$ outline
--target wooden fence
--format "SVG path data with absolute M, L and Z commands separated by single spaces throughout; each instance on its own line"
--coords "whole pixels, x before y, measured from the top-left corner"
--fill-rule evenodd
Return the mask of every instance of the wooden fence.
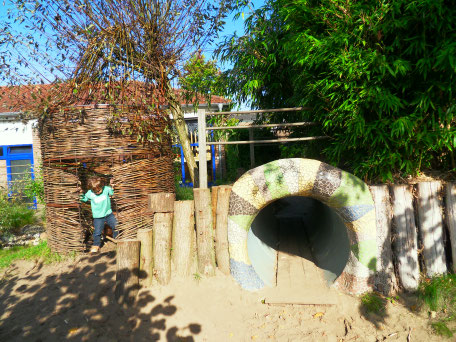
M 220 186 L 209 189 L 194 189 L 194 201 L 175 201 L 174 194 L 161 193 L 151 194 L 149 204 L 154 216 L 153 229 L 139 230 L 137 239 L 124 242 L 118 246 L 118 250 L 127 249 L 117 255 L 118 268 L 117 287 L 124 290 L 126 278 L 129 286 L 135 288 L 140 283 L 144 286 L 150 286 L 155 283 L 167 284 L 173 276 L 185 277 L 214 276 L 217 267 L 225 274 L 230 274 L 227 232 L 227 223 L 231 186 Z M 456 184 L 435 181 L 419 183 L 415 185 L 376 185 L 370 187 L 375 204 L 377 223 L 377 270 L 373 284 L 375 289 L 386 294 L 391 294 L 400 288 L 411 291 L 417 289 L 421 278 L 456 271 Z M 139 251 L 139 271 L 131 272 L 130 278 L 125 276 L 125 269 L 134 269 L 127 260 L 134 260 L 138 249 Z M 125 291 L 117 290 L 119 300 L 125 302 L 129 297 L 125 295 Z M 136 292 L 129 290 L 128 295 Z M 141 247 L 137 245 L 139 240 Z
M 311 109 L 307 107 L 296 107 L 292 108 L 286 108 L 242 111 L 232 112 L 202 112 L 198 113 L 198 131 L 203 133 L 198 135 L 199 150 L 206 150 L 207 146 L 222 145 L 229 145 L 250 144 L 250 152 L 251 168 L 254 168 L 254 144 L 279 143 L 327 139 L 327 136 L 302 137 L 294 138 L 267 139 L 259 140 L 254 140 L 254 129 L 259 128 L 278 128 L 285 127 L 308 126 L 316 125 L 316 122 L 275 123 L 277 124 L 245 125 L 233 126 L 207 127 L 206 116 L 244 115 L 248 114 L 253 115 L 261 115 L 269 113 L 286 112 L 307 111 Z M 249 129 L 249 140 L 241 141 L 208 141 L 207 136 L 207 132 L 212 132 L 216 130 L 231 130 L 233 129 Z M 207 162 L 205 154 L 199 154 L 199 188 L 207 188 L 208 184 L 207 177 Z
M 411 291 L 416 290 L 423 277 L 430 277 L 449 272 L 456 272 L 456 184 L 437 181 L 418 183 L 414 185 L 379 185 L 370 187 L 375 202 L 377 223 L 377 272 L 375 282 L 376 289 L 385 293 L 390 293 L 399 288 Z

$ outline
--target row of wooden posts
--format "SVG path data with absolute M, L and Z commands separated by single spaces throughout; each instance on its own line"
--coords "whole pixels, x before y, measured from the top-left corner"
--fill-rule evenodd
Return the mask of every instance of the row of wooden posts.
M 171 274 L 182 277 L 188 277 L 196 275 L 214 276 L 217 268 L 225 274 L 230 274 L 227 232 L 229 198 L 231 190 L 231 186 L 222 186 L 209 189 L 194 189 L 194 200 L 180 201 L 175 201 L 175 193 L 162 193 L 150 194 L 149 209 L 154 213 L 153 228 L 137 230 L 137 239 L 131 240 L 118 240 L 117 248 L 116 297 L 120 303 L 132 303 L 140 287 L 148 287 L 156 283 L 164 285 L 170 281 Z
M 210 189 L 194 189 L 194 201 L 175 201 L 175 195 L 170 193 L 150 194 L 150 208 L 154 215 L 153 229 L 142 229 L 137 231 L 137 239 L 118 241 L 117 254 L 116 296 L 121 302 L 130 301 L 135 297 L 140 286 L 150 287 L 154 282 L 166 285 L 170 280 L 171 274 L 182 277 L 190 277 L 196 274 L 208 276 L 214 275 L 217 267 L 225 274 L 230 273 L 227 234 L 228 209 L 231 186 L 221 186 Z M 370 187 L 374 199 L 377 222 L 377 272 L 374 280 L 376 289 L 385 293 L 392 293 L 400 287 L 406 290 L 417 290 L 422 274 L 428 277 L 449 272 L 447 265 L 452 265 L 452 271 L 456 273 L 456 184 L 450 183 L 443 185 L 438 181 L 419 183 L 415 185 L 379 185 Z
M 431 277 L 451 271 L 456 272 L 456 184 L 452 183 L 443 184 L 439 181 L 420 182 L 415 185 L 382 185 L 370 187 L 375 204 L 377 223 L 377 273 L 375 279 L 376 290 L 386 293 L 392 293 L 400 287 L 406 290 L 412 291 L 417 289 L 422 276 Z M 447 269 L 449 264 L 453 270 Z

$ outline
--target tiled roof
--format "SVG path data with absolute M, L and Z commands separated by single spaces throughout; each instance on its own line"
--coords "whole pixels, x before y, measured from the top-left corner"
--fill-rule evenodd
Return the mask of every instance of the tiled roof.
M 20 112 L 36 108 L 38 104 L 51 96 L 52 92 L 58 90 L 58 86 L 50 84 L 43 84 L 39 85 L 15 86 L 10 87 L 4 86 L 0 86 L 0 113 Z M 229 104 L 231 101 L 221 96 L 213 95 L 211 98 L 211 104 Z M 93 101 L 81 99 L 77 104 L 80 105 L 91 105 L 100 104 Z M 175 94 L 181 98 L 182 104 L 188 104 L 181 95 L 182 91 L 179 89 L 175 89 Z M 199 101 L 200 105 L 204 105 L 206 102 L 204 98 L 200 97 Z M 162 105 L 166 105 L 164 99 Z

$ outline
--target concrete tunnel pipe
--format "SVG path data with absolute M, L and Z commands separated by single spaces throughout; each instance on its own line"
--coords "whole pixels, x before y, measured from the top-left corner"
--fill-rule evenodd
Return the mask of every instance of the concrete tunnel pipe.
M 268 215 L 268 205 L 276 200 L 302 202 L 309 206 L 321 205 L 322 212 L 331 215 L 336 213 L 345 227 L 349 250 L 331 250 L 324 261 L 328 269 L 325 273 L 327 280 L 340 290 L 350 293 L 358 294 L 371 290 L 373 285 L 373 276 L 376 269 L 376 225 L 374 204 L 368 186 L 358 178 L 351 174 L 316 160 L 295 158 L 277 160 L 248 171 L 234 184 L 230 198 L 228 225 L 228 236 L 231 274 L 242 287 L 248 290 L 257 290 L 271 284 L 271 275 L 273 271 L 273 263 L 267 261 L 255 262 L 259 258 L 267 259 L 272 247 L 267 242 L 267 226 L 263 225 L 252 225 L 256 216 L 264 209 L 259 218 L 263 215 Z M 326 247 L 320 245 L 320 251 L 328 252 L 335 240 L 328 239 Z M 346 261 L 342 265 L 331 260 L 331 258 L 343 257 L 345 252 Z M 330 223 L 334 226 L 340 225 L 337 217 L 333 217 Z M 325 240 L 320 238 L 316 244 L 324 244 Z M 262 237 L 260 232 L 261 226 L 266 230 Z M 304 199 L 288 198 L 293 196 L 304 197 Z M 312 220 L 320 220 L 314 214 Z M 321 221 L 316 227 L 324 227 Z M 338 236 L 343 239 L 344 233 Z M 318 235 L 318 231 L 313 233 Z

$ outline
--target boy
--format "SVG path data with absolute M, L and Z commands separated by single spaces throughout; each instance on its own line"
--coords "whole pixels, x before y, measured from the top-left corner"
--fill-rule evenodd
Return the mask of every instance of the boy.
M 101 241 L 101 237 L 105 223 L 107 223 L 111 228 L 113 232 L 113 237 L 116 239 L 117 233 L 116 229 L 117 221 L 112 212 L 110 196 L 114 195 L 114 189 L 110 186 L 102 186 L 102 181 L 100 177 L 93 177 L 89 179 L 88 184 L 89 189 L 85 195 L 81 195 L 81 201 L 86 202 L 90 199 L 94 226 L 93 241 L 93 245 L 90 251 L 91 253 L 95 253 L 99 252 Z

